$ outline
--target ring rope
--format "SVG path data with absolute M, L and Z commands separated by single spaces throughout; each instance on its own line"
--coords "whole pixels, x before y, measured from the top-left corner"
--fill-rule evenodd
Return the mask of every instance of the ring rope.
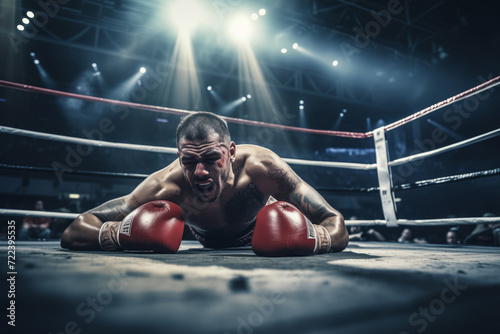
M 46 217 L 59 218 L 74 219 L 76 218 L 81 214 L 75 213 L 56 212 L 46 211 L 22 210 L 18 209 L 0 209 L 0 215 L 20 216 L 39 217 Z
M 398 225 L 419 226 L 427 226 L 446 225 L 451 226 L 490 223 L 496 223 L 500 222 L 500 217 L 469 217 L 467 218 L 454 218 L 432 219 L 419 219 L 415 220 L 399 219 L 396 221 Z M 25 210 L 15 209 L 0 209 L 0 215 L 13 216 L 48 217 L 74 219 L 81 215 L 78 213 L 68 213 L 44 211 Z M 380 225 L 386 225 L 386 220 L 345 220 L 346 226 Z
M 398 226 L 447 226 L 470 225 L 479 224 L 496 223 L 500 222 L 500 217 L 469 217 L 465 218 L 452 218 L 430 219 L 397 219 L 396 222 Z M 386 220 L 346 220 L 345 223 L 348 226 L 355 226 L 378 225 L 382 225 L 386 226 Z
M 70 174 L 89 176 L 101 176 L 122 177 L 135 178 L 140 179 L 144 179 L 149 176 L 148 174 L 128 173 L 117 172 L 113 172 L 91 171 L 73 170 Z M 330 188 L 322 187 L 315 187 L 316 190 L 321 191 L 349 192 L 356 192 L 367 193 L 375 191 L 378 191 L 378 187 L 363 188 L 345 187 Z M 44 167 L 24 166 L 5 164 L 0 163 L 0 169 L 4 169 L 25 170 L 37 172 L 51 172 L 55 171 L 52 168 Z
M 45 133 L 15 128 L 4 126 L 0 126 L 0 133 L 23 136 L 54 141 L 74 143 L 75 144 L 82 144 L 100 147 L 106 147 L 146 151 L 148 152 L 177 154 L 177 148 L 172 148 L 156 146 L 123 143 L 119 143 L 80 138 Z M 389 162 L 389 167 L 392 167 L 432 156 L 470 145 L 500 135 L 500 128 L 484 134 L 456 143 L 431 151 L 425 152 L 402 158 Z M 377 168 L 377 164 L 367 164 L 340 162 L 336 162 L 318 161 L 284 158 L 287 163 L 303 165 L 326 167 L 344 168 L 362 170 L 372 170 Z
M 495 168 L 497 169 L 486 170 L 436 178 L 432 179 L 417 181 L 413 183 L 410 183 L 393 186 L 393 190 L 398 191 L 408 190 L 427 186 L 473 179 L 497 175 L 500 174 L 500 168 Z M 144 179 L 148 177 L 148 174 L 115 172 L 92 171 L 75 170 L 70 173 L 77 175 L 94 176 L 126 177 L 131 178 Z M 318 191 L 341 192 L 348 192 L 369 193 L 379 191 L 379 187 L 359 188 L 349 187 L 338 187 L 334 188 L 330 187 L 314 187 Z M 53 172 L 52 168 L 43 167 L 25 166 L 5 164 L 0 163 L 0 168 L 5 169 L 26 170 L 38 172 Z
M 144 110 L 180 115 L 185 115 L 193 113 L 195 111 L 189 111 L 173 108 L 149 105 L 90 96 L 53 90 L 39 87 L 0 80 L 0 87 L 3 87 L 55 96 L 60 96 L 101 103 L 119 105 Z M 416 119 L 464 99 L 473 96 L 500 84 L 500 75 L 477 86 L 433 105 L 417 112 L 409 116 L 392 123 L 383 128 L 386 132 L 394 129 Z M 310 129 L 263 122 L 227 117 L 222 117 L 228 122 L 233 123 L 275 128 L 286 130 L 351 138 L 367 138 L 373 136 L 373 131 L 364 133 Z
M 103 176 L 122 177 L 137 178 L 144 179 L 150 175 L 146 174 L 131 173 L 115 172 L 91 171 L 72 170 L 70 174 L 89 176 Z M 44 167 L 25 166 L 5 164 L 0 163 L 0 168 L 7 169 L 26 170 L 38 172 L 51 172 L 55 171 L 52 168 Z
M 76 144 L 83 144 L 92 146 L 117 148 L 133 150 L 138 150 L 156 153 L 164 153 L 177 154 L 177 149 L 175 148 L 164 147 L 144 145 L 137 144 L 119 143 L 89 139 L 79 138 L 73 137 L 39 132 L 3 126 L 0 126 L 0 133 L 23 136 L 54 141 L 65 142 Z
M 196 112 L 172 108 L 149 105 L 96 97 L 59 91 L 1 80 L 0 81 L 0 86 L 24 91 L 33 92 L 49 95 L 60 96 L 77 99 L 94 102 L 117 105 L 129 107 L 137 109 L 180 115 L 186 115 Z M 325 135 L 352 138 L 367 138 L 371 136 L 371 133 L 346 132 L 342 131 L 322 130 L 303 128 L 263 122 L 257 121 L 247 120 L 224 116 L 220 116 L 228 122 L 232 123 L 274 128 L 285 130 Z
M 193 113 L 193 111 L 146 105 L 136 103 L 120 101 L 57 91 L 43 88 L 25 85 L 0 80 L 0 86 L 58 96 L 62 96 L 84 100 L 125 106 L 145 110 L 181 115 Z M 141 145 L 106 142 L 88 139 L 84 139 L 48 134 L 0 126 L 0 131 L 18 135 L 21 133 L 35 137 L 39 135 L 46 139 L 78 143 L 101 147 L 112 147 L 142 150 L 154 152 L 176 153 L 178 149 Z M 473 96 L 500 84 L 500 76 L 431 106 L 400 120 L 383 127 L 384 132 L 392 130 L 402 125 L 456 102 Z M 361 133 L 308 129 L 240 119 L 228 117 L 224 117 L 228 122 L 277 128 L 287 130 L 354 138 L 365 138 L 373 136 L 373 132 Z M 395 224 L 400 225 L 444 225 L 477 224 L 487 222 L 496 222 L 500 221 L 497 217 L 491 218 L 458 218 L 413 220 L 397 219 Z M 497 130 L 457 143 L 435 150 L 392 161 L 388 166 L 394 166 L 430 156 L 468 145 L 497 135 Z M 377 168 L 377 164 L 362 164 L 321 162 L 324 166 L 344 168 L 367 169 Z M 301 163 L 307 165 L 318 165 L 318 161 L 313 161 L 293 159 L 288 159 L 290 163 Z M 24 210 L 0 209 L 0 214 L 7 213 L 21 215 Z M 372 220 L 364 222 L 371 224 L 382 224 L 387 225 L 387 220 Z M 350 225 L 361 225 L 363 221 L 348 221 Z M 40 215 L 40 211 L 28 211 L 28 214 Z M 75 214 L 70 214 L 72 219 Z M 69 215 L 63 212 L 64 216 Z
M 178 150 L 174 148 L 134 144 L 112 142 L 72 137 L 60 135 L 50 134 L 28 130 L 21 129 L 4 126 L 0 126 L 0 133 L 23 136 L 54 141 L 65 142 L 76 144 L 81 144 L 100 147 L 106 147 L 136 150 L 158 153 L 164 153 L 177 154 Z M 309 166 L 313 165 L 322 167 L 343 168 L 367 170 L 376 168 L 376 164 L 365 164 L 353 163 L 337 162 L 319 161 L 295 159 L 283 158 L 284 161 L 291 164 L 305 165 Z
M 457 175 L 441 177 L 427 180 L 423 180 L 414 182 L 414 183 L 398 185 L 393 187 L 393 190 L 405 190 L 418 188 L 433 185 L 441 184 L 445 183 L 462 181 L 484 177 L 492 176 L 500 174 L 500 167 L 495 169 L 461 174 Z
M 283 158 L 284 161 L 291 164 L 303 165 L 323 167 L 330 167 L 350 169 L 361 170 L 373 170 L 377 168 L 376 163 L 370 164 L 353 163 L 343 162 L 318 161 L 287 158 Z
M 389 167 L 393 167 L 399 165 L 411 162 L 447 152 L 453 150 L 467 146 L 478 142 L 492 138 L 496 136 L 500 135 L 500 128 L 478 136 L 456 143 L 437 149 L 430 151 L 419 153 L 411 156 L 405 157 L 398 159 L 389 162 Z
M 445 107 L 449 105 L 464 99 L 471 97 L 484 91 L 494 87 L 500 84 L 500 75 L 494 78 L 468 90 L 442 101 L 430 106 L 415 113 L 409 116 L 392 123 L 384 127 L 386 132 L 394 129 L 407 123 Z

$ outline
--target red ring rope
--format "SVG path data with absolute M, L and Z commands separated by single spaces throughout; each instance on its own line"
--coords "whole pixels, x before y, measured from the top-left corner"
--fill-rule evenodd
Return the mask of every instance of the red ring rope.
M 148 105 L 89 96 L 78 94 L 65 92 L 0 80 L 0 86 L 4 87 L 33 92 L 49 95 L 60 96 L 95 102 L 125 106 L 145 110 L 181 115 L 185 115 L 195 112 L 185 110 L 165 107 Z M 392 123 L 384 127 L 384 131 L 389 131 L 458 101 L 472 96 L 500 84 L 500 75 L 482 84 L 433 105 L 402 119 Z M 352 138 L 366 138 L 374 136 L 372 131 L 364 133 L 310 129 L 283 125 L 228 117 L 223 117 L 227 122 L 239 124 L 243 124 L 287 130 L 333 136 Z
M 39 93 L 49 95 L 60 96 L 88 101 L 124 106 L 139 109 L 167 113 L 181 115 L 186 115 L 195 112 L 172 108 L 140 104 L 138 103 L 121 101 L 78 94 L 58 91 L 39 87 L 16 83 L 0 80 L 0 86 L 26 91 Z M 349 132 L 325 130 L 310 129 L 262 122 L 222 116 L 226 121 L 232 123 L 252 125 L 263 127 L 275 128 L 280 129 L 326 135 L 353 138 L 366 138 L 371 136 L 371 133 L 365 133 Z
M 409 122 L 442 108 L 463 99 L 470 97 L 479 93 L 485 90 L 500 84 L 500 75 L 482 84 L 463 92 L 456 95 L 445 100 L 430 106 L 409 116 L 385 126 L 384 128 L 386 132 L 394 129 Z

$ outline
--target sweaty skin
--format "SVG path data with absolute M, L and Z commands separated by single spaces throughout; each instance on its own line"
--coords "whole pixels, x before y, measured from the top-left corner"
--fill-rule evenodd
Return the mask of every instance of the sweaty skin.
M 232 142 L 224 143 L 219 141 L 219 135 L 213 132 L 203 141 L 189 141 L 182 138 L 179 142 L 179 158 L 165 168 L 152 174 L 128 195 L 107 202 L 79 216 L 62 235 L 61 244 L 62 248 L 93 250 L 100 250 L 98 239 L 100 226 L 107 221 L 120 221 L 129 213 L 142 204 L 155 200 L 168 200 L 180 206 L 183 210 L 186 223 L 204 235 L 232 238 L 255 221 L 257 214 L 267 203 L 275 200 L 286 201 L 294 205 L 314 224 L 320 224 L 328 230 L 332 243 L 331 251 L 342 251 L 348 244 L 348 235 L 342 215 L 330 206 L 322 196 L 298 176 L 279 156 L 267 149 L 252 145 L 236 145 Z

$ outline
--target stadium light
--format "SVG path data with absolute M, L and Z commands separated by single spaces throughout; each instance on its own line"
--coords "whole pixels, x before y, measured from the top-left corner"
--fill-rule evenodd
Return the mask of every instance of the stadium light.
M 192 0 L 178 0 L 169 8 L 170 16 L 172 20 L 181 30 L 190 31 L 200 24 L 204 22 L 206 12 L 203 8 L 200 2 Z
M 239 41 L 245 41 L 249 39 L 251 35 L 252 30 L 251 25 L 249 20 L 243 17 L 234 17 L 228 24 L 228 30 L 230 35 L 234 40 Z

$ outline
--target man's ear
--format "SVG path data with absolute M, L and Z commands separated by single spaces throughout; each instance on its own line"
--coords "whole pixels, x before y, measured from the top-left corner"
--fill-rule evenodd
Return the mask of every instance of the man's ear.
M 236 145 L 232 140 L 229 147 L 230 157 L 230 162 L 233 163 L 235 161 L 236 157 Z

